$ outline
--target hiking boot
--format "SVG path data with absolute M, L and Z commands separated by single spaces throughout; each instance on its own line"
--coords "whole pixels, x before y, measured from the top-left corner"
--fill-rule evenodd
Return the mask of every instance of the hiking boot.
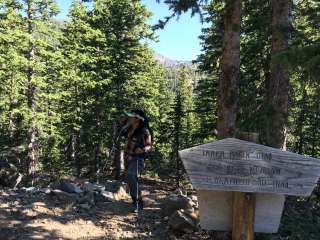
M 138 202 L 138 208 L 139 210 L 143 210 L 144 206 L 144 203 L 142 199 L 139 199 Z
M 143 210 L 144 206 L 144 203 L 142 199 L 139 199 L 138 201 L 134 203 L 134 207 L 135 207 L 134 211 L 135 213 L 139 211 Z

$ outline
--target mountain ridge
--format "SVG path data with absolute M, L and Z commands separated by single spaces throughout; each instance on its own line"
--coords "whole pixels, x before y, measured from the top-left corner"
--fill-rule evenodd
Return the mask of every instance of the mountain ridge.
M 192 61 L 175 60 L 167 57 L 161 54 L 157 53 L 155 53 L 155 58 L 158 62 L 161 65 L 165 67 L 173 67 L 186 66 L 191 66 L 193 65 Z

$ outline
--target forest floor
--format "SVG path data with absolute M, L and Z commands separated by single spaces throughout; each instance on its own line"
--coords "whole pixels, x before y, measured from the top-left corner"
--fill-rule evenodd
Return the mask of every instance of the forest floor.
M 168 239 L 172 240 L 181 239 L 230 239 L 230 233 L 220 237 L 215 233 L 199 230 L 184 234 L 173 232 L 169 227 L 168 218 L 162 215 L 160 202 L 174 192 L 171 184 L 157 180 L 143 179 L 141 186 L 145 201 L 145 209 L 138 214 L 133 212 L 134 208 L 129 198 L 112 202 L 98 202 L 90 208 L 81 208 L 73 202 L 64 201 L 43 191 L 31 191 L 7 189 L 0 190 L 0 240 L 60 239 L 65 240 L 86 239 L 91 240 L 114 239 Z M 311 199 L 300 199 L 291 197 L 287 199 L 280 227 L 279 234 L 257 235 L 255 239 L 262 240 L 268 239 L 277 240 L 320 240 L 320 203 Z M 319 197 L 314 195 L 315 200 Z

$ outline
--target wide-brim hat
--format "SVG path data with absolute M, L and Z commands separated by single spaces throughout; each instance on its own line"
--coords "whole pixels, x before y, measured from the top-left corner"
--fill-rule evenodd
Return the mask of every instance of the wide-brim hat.
M 125 115 L 129 117 L 135 117 L 143 121 L 145 121 L 145 118 L 137 113 L 133 112 L 125 112 Z

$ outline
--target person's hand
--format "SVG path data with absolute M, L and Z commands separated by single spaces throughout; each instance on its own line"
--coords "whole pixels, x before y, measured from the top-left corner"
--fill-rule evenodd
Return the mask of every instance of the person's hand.
M 136 154 L 140 154 L 144 153 L 144 150 L 141 148 L 136 148 L 135 151 Z

